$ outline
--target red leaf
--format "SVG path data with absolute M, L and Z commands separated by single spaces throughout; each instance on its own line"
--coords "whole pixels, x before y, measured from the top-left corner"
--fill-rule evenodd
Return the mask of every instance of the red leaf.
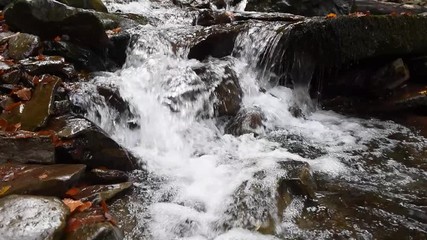
M 79 192 L 80 194 L 80 189 L 78 188 L 74 187 L 70 189 L 65 193 L 65 194 L 69 196 L 74 196 L 78 194 Z
M 41 61 L 45 60 L 47 58 L 42 54 L 38 54 L 38 57 L 37 55 L 36 60 Z
M 11 104 L 5 107 L 4 110 L 7 111 L 11 111 L 16 108 L 18 107 L 23 103 L 21 102 L 18 102 Z
M 14 94 L 19 98 L 24 101 L 26 101 L 30 100 L 32 95 L 31 90 L 32 89 L 27 88 L 23 88 L 21 89 L 13 92 L 13 94 Z
M 9 124 L 5 129 L 6 132 L 15 132 L 21 127 L 21 123 L 17 123 L 15 124 Z

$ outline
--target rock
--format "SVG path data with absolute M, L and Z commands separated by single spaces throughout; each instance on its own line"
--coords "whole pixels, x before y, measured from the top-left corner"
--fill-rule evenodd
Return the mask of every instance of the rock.
M 56 74 L 61 73 L 63 68 L 65 64 L 65 60 L 63 57 L 57 56 L 44 56 L 40 57 L 30 58 L 19 61 L 19 63 L 23 68 L 26 72 L 32 75 L 51 74 Z
M 369 88 L 379 88 L 387 90 L 391 90 L 396 88 L 401 85 L 408 80 L 409 80 L 410 76 L 409 70 L 401 58 L 395 60 L 389 64 L 377 70 L 371 78 L 370 84 Z
M 132 186 L 132 182 L 124 182 L 126 183 L 122 183 L 110 185 L 95 185 L 82 188 L 78 194 L 72 196 L 73 199 L 78 200 L 86 201 L 90 201 L 94 203 L 100 203 L 101 201 L 105 201 L 109 200 L 113 198 L 118 194 L 128 189 Z
M 43 75 L 40 80 L 37 86 L 32 95 L 31 100 L 13 109 L 12 111 L 3 113 L 0 117 L 4 118 L 11 124 L 15 124 L 20 123 L 22 130 L 34 131 L 46 125 L 46 123 L 49 117 L 53 112 L 53 108 L 54 96 L 56 89 L 61 82 L 61 79 L 55 76 L 49 75 Z
M 427 12 L 427 8 L 422 6 L 405 4 L 394 2 L 388 2 L 372 0 L 355 0 L 355 3 L 352 9 L 353 12 L 369 12 L 372 14 L 419 14 Z
M 41 42 L 40 37 L 25 33 L 18 33 L 9 38 L 8 43 L 9 43 L 8 52 L 9 57 L 16 60 L 20 60 L 31 56 L 36 55 L 41 48 Z
M 229 26 L 227 25 L 223 26 L 219 25 L 214 27 L 208 28 L 202 30 L 196 34 L 196 38 L 192 40 L 194 43 L 189 52 L 188 57 L 190 59 L 196 59 L 202 61 L 210 56 L 214 57 L 219 58 L 227 56 L 231 54 L 234 48 L 234 43 L 237 36 L 242 30 L 246 28 L 246 25 L 233 25 Z
M 76 164 L 74 165 L 66 164 L 44 165 L 28 165 L 9 163 L 2 163 L 0 166 L 0 188 L 9 188 L 6 192 L 2 193 L 3 196 L 14 194 L 29 194 L 55 196 L 63 196 L 64 193 L 79 180 L 85 169 L 85 165 Z
M 285 1 L 271 0 L 248 0 L 245 10 L 247 11 L 268 12 L 278 12 L 289 13 L 306 16 L 325 16 L 330 13 L 343 14 L 348 14 L 352 7 L 352 0 L 289 0 Z
M 202 80 L 207 86 L 213 85 L 214 90 L 213 93 L 216 100 L 213 107 L 214 111 L 217 116 L 232 116 L 236 115 L 240 108 L 243 93 L 239 83 L 238 78 L 236 74 L 232 68 L 227 65 L 221 66 L 211 62 L 211 63 L 196 69 L 193 69 L 195 72 Z M 219 74 L 214 70 L 219 68 L 223 68 L 223 72 Z
M 106 219 L 104 210 L 101 207 L 93 206 L 91 208 L 83 212 L 77 212 L 69 219 L 68 224 L 69 231 L 66 232 L 65 239 L 68 240 L 99 240 L 103 239 L 114 240 L 120 240 L 124 239 L 123 233 L 120 229 L 113 225 Z
M 70 41 L 90 47 L 101 51 L 109 46 L 110 42 L 101 21 L 92 12 L 69 7 L 61 3 L 51 0 L 17 0 L 8 6 L 4 12 L 4 15 L 7 23 L 13 30 L 34 34 L 44 39 L 53 39 L 58 36 L 66 35 L 70 37 Z
M 241 109 L 234 118 L 230 120 L 227 124 L 225 128 L 225 134 L 231 134 L 236 136 L 240 136 L 240 135 L 253 133 L 255 136 L 260 135 L 264 133 L 264 127 L 263 120 L 265 120 L 265 116 L 263 114 L 260 109 Z
M 218 24 L 222 24 L 231 23 L 234 19 L 233 14 L 230 12 L 226 11 L 222 12 L 210 11 L 201 11 L 198 16 L 195 23 L 198 25 L 205 26 L 209 26 Z
M 52 120 L 48 128 L 57 132 L 58 137 L 59 137 L 67 143 L 58 148 L 59 159 L 65 162 L 76 162 L 83 163 L 92 168 L 101 167 L 106 167 L 109 169 L 113 169 L 127 171 L 133 170 L 137 168 L 137 159 L 130 153 L 113 140 L 101 129 L 87 119 L 79 117 L 64 116 Z
M 69 214 L 69 210 L 59 199 L 51 197 L 27 196 L 12 195 L 1 199 L 0 200 L 0 231 L 4 240 L 24 239 L 41 240 L 57 240 L 61 239 L 63 231 L 66 225 L 66 219 Z
M 9 68 L 4 67 L 0 67 L 2 73 L 0 77 L 0 81 L 1 83 L 12 84 L 18 84 L 22 76 L 22 70 L 18 67 L 7 67 Z
M 234 201 L 226 212 L 229 219 L 225 219 L 218 224 L 226 229 L 233 227 L 239 227 L 251 230 L 255 230 L 265 234 L 275 234 L 275 229 L 277 224 L 282 222 L 283 214 L 284 210 L 290 205 L 294 198 L 301 198 L 306 201 L 315 198 L 314 192 L 316 186 L 307 163 L 296 161 L 284 161 L 279 162 L 274 174 L 270 175 L 266 170 L 256 172 L 251 179 L 242 183 L 233 195 Z M 277 188 L 271 187 L 271 181 L 277 181 Z M 232 227 L 229 223 L 233 223 Z
M 76 8 L 91 9 L 97 11 L 104 12 L 108 12 L 107 8 L 101 0 L 61 0 L 58 2 L 61 2 L 69 6 L 71 6 Z
M 38 136 L 32 134 L 27 137 L 22 137 L 23 134 L 16 133 L 12 134 L 7 134 L 0 131 L 0 163 L 4 163 L 6 161 L 14 161 L 22 163 L 32 163 L 47 164 L 51 164 L 55 163 L 55 150 L 54 145 L 50 137 L 46 136 Z
M 113 184 L 118 183 L 125 182 L 129 180 L 129 177 L 125 172 L 117 170 L 101 169 L 94 168 L 96 169 L 92 169 L 88 174 L 87 172 L 87 178 L 91 183 L 100 184 Z
M 79 228 L 75 231 L 66 234 L 66 240 L 100 240 L 104 239 L 113 240 L 120 240 L 124 239 L 123 232 L 117 227 L 108 222 L 103 222 L 101 223 L 96 223 L 85 225 Z
M 117 68 L 117 65 L 110 61 L 104 57 L 102 57 L 90 49 L 84 48 L 72 43 L 63 41 L 45 41 L 44 44 L 45 45 L 44 52 L 45 54 L 54 55 L 58 55 L 64 57 L 66 61 L 72 63 L 79 70 L 86 70 L 91 72 L 96 71 L 105 71 L 109 69 Z
M 311 86 L 325 85 L 334 81 L 334 73 L 364 60 L 386 58 L 390 56 L 421 55 L 427 52 L 427 36 L 416 30 L 427 28 L 427 18 L 419 16 L 343 16 L 331 19 L 321 18 L 315 18 L 297 23 L 282 26 L 283 35 L 276 49 L 282 49 L 278 51 L 265 53 L 270 54 L 272 59 L 281 59 L 280 69 L 275 70 L 277 75 L 284 76 L 280 83 L 291 82 L 297 85 L 311 82 Z M 305 72 L 313 73 L 300 75 L 292 73 L 304 73 Z M 293 62 L 303 62 L 307 64 L 293 64 Z M 357 36 L 358 41 L 353 40 Z M 311 88 L 317 91 L 316 87 Z
M 124 112 L 129 113 L 130 111 L 128 102 L 125 101 L 120 95 L 119 91 L 117 87 L 111 86 L 97 86 L 97 90 L 99 94 L 99 95 L 103 96 L 106 103 L 111 107 L 115 109 L 119 112 L 123 114 Z

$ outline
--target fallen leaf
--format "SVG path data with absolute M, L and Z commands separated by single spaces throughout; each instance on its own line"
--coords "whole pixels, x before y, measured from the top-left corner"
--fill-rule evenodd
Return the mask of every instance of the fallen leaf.
M 0 118 L 0 130 L 5 130 L 7 128 L 8 124 L 8 122 L 4 119 Z
M 0 187 L 0 196 L 4 195 L 11 187 L 12 186 L 8 185 L 6 186 Z
M 6 127 L 4 131 L 9 132 L 15 132 L 20 129 L 21 125 L 21 123 L 17 123 L 15 124 L 10 124 Z
M 27 88 L 23 88 L 21 89 L 13 92 L 13 94 L 14 94 L 19 98 L 24 101 L 26 101 L 30 100 L 32 95 L 31 90 L 32 89 Z
M 66 232 L 72 232 L 76 230 L 82 226 L 83 225 L 91 224 L 94 223 L 103 222 L 105 221 L 105 217 L 102 215 L 92 215 L 81 219 L 73 218 L 69 219 L 69 220 L 67 223 Z
M 326 17 L 326 19 L 332 19 L 337 17 L 338 16 L 334 13 L 329 13 Z
M 77 210 L 81 212 L 82 212 L 88 209 L 92 206 L 92 203 L 89 201 L 85 201 L 87 202 L 83 202 L 83 205 L 79 206 Z
M 49 176 L 45 173 L 42 174 L 37 177 L 41 180 L 46 178 Z
M 42 54 L 38 54 L 36 58 L 36 60 L 41 61 L 45 60 L 47 58 Z
M 40 78 L 38 76 L 34 76 L 32 79 L 32 82 L 34 85 L 35 86 L 40 83 Z
M 60 36 L 56 36 L 54 39 L 55 42 L 57 42 L 61 41 L 61 37 Z
M 79 200 L 75 200 L 67 198 L 66 198 L 62 200 L 64 204 L 68 206 L 70 210 L 70 213 L 74 212 L 78 207 L 83 205 L 83 202 Z
M 21 102 L 18 102 L 11 104 L 5 107 L 4 110 L 7 111 L 11 111 L 16 108 L 18 107 L 23 103 Z
M 111 30 L 111 31 L 116 34 L 121 32 L 121 28 L 119 27 L 117 28 Z
M 102 200 L 101 202 L 101 206 L 104 212 L 104 213 L 109 211 L 108 208 L 107 204 L 106 204 L 105 200 Z
M 74 196 L 78 194 L 79 192 L 80 194 L 80 189 L 75 187 L 74 187 L 70 189 L 65 193 L 67 196 Z

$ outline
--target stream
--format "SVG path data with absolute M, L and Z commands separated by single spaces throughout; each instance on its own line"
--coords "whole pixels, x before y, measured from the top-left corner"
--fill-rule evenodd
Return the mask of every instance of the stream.
M 197 12 L 175 6 L 172 2 L 139 0 L 130 2 L 107 2 L 108 11 L 140 14 L 148 18 L 149 24 L 131 30 L 134 36 L 124 68 L 113 73 L 101 73 L 87 84 L 82 93 L 91 93 L 94 86 L 106 86 L 116 88 L 129 105 L 129 111 L 124 114 L 110 107 L 95 94 L 76 94 L 73 98 L 75 104 L 85 105 L 88 117 L 139 158 L 143 169 L 134 171 L 135 188 L 132 194 L 116 201 L 111 208 L 118 216 L 119 225 L 125 230 L 127 239 L 215 239 L 220 240 L 285 239 L 424 239 L 427 235 L 427 140 L 413 131 L 394 122 L 350 117 L 316 107 L 317 103 L 306 96 L 308 86 L 296 86 L 295 90 L 277 85 L 275 74 L 269 71 L 269 66 L 260 67 L 258 63 L 267 48 L 274 49 L 280 34 L 277 30 L 284 23 L 274 22 L 248 21 L 248 28 L 237 35 L 232 55 L 221 58 L 210 57 L 202 61 L 187 58 L 191 46 L 186 41 L 204 28 L 192 24 Z M 237 79 L 243 92 L 241 108 L 262 114 L 262 124 L 251 133 L 238 136 L 225 133 L 229 118 L 215 116 L 213 92 L 223 78 L 229 77 L 231 71 Z M 296 162 L 308 163 L 317 184 L 315 199 L 309 200 L 297 196 L 281 211 L 276 202 L 278 180 L 288 175 L 287 169 L 280 166 Z M 272 217 L 274 221 L 273 229 L 264 234 L 260 229 Z M 209 76 L 207 81 L 199 75 L 200 68 Z M 301 115 L 293 112 L 295 107 L 301 109 Z M 245 6 L 238 6 L 236 10 L 243 10 Z

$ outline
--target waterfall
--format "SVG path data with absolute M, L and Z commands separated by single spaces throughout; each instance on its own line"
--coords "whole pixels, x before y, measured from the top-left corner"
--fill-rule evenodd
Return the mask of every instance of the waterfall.
M 331 238 L 329 230 L 309 231 L 301 230 L 293 219 L 301 214 L 303 207 L 301 199 L 295 199 L 285 211 L 283 221 L 276 226 L 274 235 L 265 235 L 251 229 L 245 230 L 248 225 L 256 225 L 268 214 L 279 211 L 273 202 L 278 180 L 288 173 L 277 166 L 284 161 L 296 161 L 308 163 L 314 173 L 333 179 L 345 180 L 350 183 L 371 182 L 372 188 L 379 189 L 390 184 L 386 179 L 393 173 L 385 172 L 385 168 L 397 169 L 401 164 L 394 161 L 378 166 L 367 164 L 363 152 L 369 152 L 378 155 L 399 143 L 386 137 L 396 133 L 410 134 L 410 130 L 394 123 L 346 117 L 329 111 L 315 110 L 308 94 L 310 80 L 314 72 L 308 57 L 300 56 L 295 64 L 306 64 L 305 72 L 293 72 L 293 77 L 302 79 L 294 90 L 277 84 L 282 77 L 276 70 L 280 64 L 272 54 L 283 36 L 278 30 L 284 24 L 273 22 L 268 23 L 254 22 L 237 36 L 232 55 L 219 59 L 211 57 L 202 62 L 194 59 L 187 59 L 190 45 L 186 45 L 185 39 L 199 31 L 201 27 L 191 25 L 194 14 L 176 7 L 170 3 L 140 0 L 127 3 L 109 3 L 110 11 L 132 12 L 148 16 L 150 24 L 132 30 L 137 39 L 129 50 L 126 64 L 122 69 L 114 73 L 100 75 L 82 87 L 81 94 L 74 95 L 72 100 L 88 110 L 87 117 L 98 124 L 116 140 L 140 158 L 145 170 L 135 172 L 136 179 L 145 179 L 136 184 L 138 196 L 132 199 L 131 214 L 136 217 L 138 224 L 126 238 L 135 239 L 281 239 L 285 236 L 308 238 Z M 213 92 L 226 73 L 226 67 L 235 72 L 243 92 L 242 109 L 258 109 L 262 112 L 264 129 L 258 136 L 251 134 L 235 136 L 223 132 L 229 118 L 215 116 Z M 129 106 L 128 114 L 123 114 L 99 101 L 100 97 L 93 94 L 93 86 L 108 86 L 116 88 L 120 95 Z M 413 168 L 397 172 L 395 177 L 403 182 L 414 181 Z M 234 199 L 240 193 L 248 197 L 244 200 L 250 212 L 240 212 Z M 208 69 L 212 77 L 208 82 L 203 79 L 196 72 L 202 67 Z M 298 118 L 292 111 L 295 105 L 310 113 Z M 260 187 L 261 195 L 251 195 L 254 186 Z M 373 142 L 383 142 L 381 146 L 372 147 Z M 255 178 L 260 173 L 265 174 L 264 178 Z M 413 144 L 425 144 L 423 139 Z

